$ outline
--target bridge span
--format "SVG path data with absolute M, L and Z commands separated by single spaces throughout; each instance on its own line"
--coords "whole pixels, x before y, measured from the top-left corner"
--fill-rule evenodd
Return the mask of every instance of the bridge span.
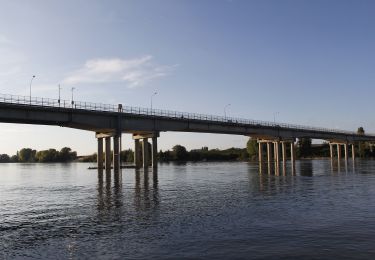
M 295 157 L 294 152 L 296 138 L 307 138 L 327 140 L 330 144 L 331 158 L 333 158 L 333 147 L 337 145 L 338 158 L 341 158 L 341 146 L 343 146 L 346 161 L 348 157 L 348 146 L 351 145 L 353 160 L 355 155 L 354 148 L 354 141 L 366 141 L 375 142 L 375 135 L 360 135 L 355 132 L 324 128 L 289 124 L 210 115 L 125 106 L 121 104 L 114 105 L 77 101 L 72 101 L 24 96 L 7 95 L 1 94 L 0 99 L 0 122 L 7 123 L 50 125 L 80 129 L 94 132 L 98 142 L 98 169 L 104 169 L 103 160 L 107 169 L 111 168 L 112 161 L 115 171 L 120 168 L 120 140 L 123 133 L 132 134 L 135 144 L 135 166 L 148 168 L 151 162 L 152 167 L 157 167 L 157 139 L 161 132 L 171 131 L 242 135 L 257 138 L 259 145 L 259 162 L 263 161 L 263 144 L 266 144 L 268 163 L 272 160 L 272 149 L 275 162 L 279 162 L 279 150 L 280 144 L 284 165 L 286 158 L 286 144 L 290 143 L 291 160 L 294 164 Z M 152 140 L 151 157 L 148 151 L 148 138 Z M 113 159 L 111 145 L 111 139 L 113 139 Z M 104 159 L 103 147 L 106 151 Z

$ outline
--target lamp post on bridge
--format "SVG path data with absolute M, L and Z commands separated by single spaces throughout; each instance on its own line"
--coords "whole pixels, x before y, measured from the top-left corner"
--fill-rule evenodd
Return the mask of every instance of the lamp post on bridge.
M 154 92 L 151 96 L 151 112 L 152 114 L 153 104 L 153 97 L 158 94 L 158 92 Z
M 226 120 L 227 116 L 226 110 L 230 105 L 231 107 L 231 104 L 227 104 L 224 108 L 224 116 Z
M 74 93 L 75 87 L 72 87 L 71 90 L 71 103 L 73 109 L 74 101 Z
M 58 102 L 60 108 L 61 98 L 61 89 L 62 89 L 59 83 L 58 88 L 59 95 L 58 98 Z
M 32 85 L 33 79 L 37 76 L 33 75 L 30 82 L 30 87 L 29 85 L 30 89 L 29 88 L 30 92 L 30 106 L 31 104 L 31 100 L 32 92 L 31 88 L 32 90 Z

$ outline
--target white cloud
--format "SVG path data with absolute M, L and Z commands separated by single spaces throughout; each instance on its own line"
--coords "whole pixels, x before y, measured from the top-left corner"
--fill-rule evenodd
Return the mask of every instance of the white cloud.
M 137 87 L 145 84 L 154 79 L 167 76 L 175 66 L 162 66 L 154 63 L 151 55 L 141 57 L 127 60 L 117 58 L 103 59 L 92 59 L 87 61 L 82 68 L 69 74 L 63 81 L 66 84 L 93 83 L 122 82 L 126 82 L 130 88 Z

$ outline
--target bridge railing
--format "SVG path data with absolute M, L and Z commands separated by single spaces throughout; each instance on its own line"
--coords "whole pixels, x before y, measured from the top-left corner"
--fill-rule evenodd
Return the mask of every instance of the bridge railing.
M 334 129 L 315 127 L 293 124 L 255 120 L 232 117 L 226 117 L 214 115 L 181 112 L 166 110 L 143 108 L 140 107 L 124 106 L 120 110 L 117 105 L 98 103 L 75 101 L 62 100 L 46 98 L 24 96 L 4 94 L 0 94 L 0 103 L 6 103 L 30 106 L 62 108 L 76 109 L 106 112 L 117 112 L 131 114 L 162 117 L 177 119 L 183 119 L 207 121 L 243 125 L 274 127 L 295 129 L 329 133 L 337 133 L 353 135 L 355 132 Z

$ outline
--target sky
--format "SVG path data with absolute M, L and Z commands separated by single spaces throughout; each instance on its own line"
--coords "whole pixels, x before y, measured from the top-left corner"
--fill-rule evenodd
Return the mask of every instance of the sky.
M 154 108 L 219 115 L 223 115 L 225 106 L 229 116 L 356 131 L 362 125 L 367 133 L 375 133 L 375 119 L 373 112 L 375 89 L 375 29 L 375 1 L 337 0 L 188 0 L 110 0 L 106 1 L 84 0 L 47 1 L 35 0 L 0 0 L 0 94 L 28 95 L 31 76 L 36 76 L 32 84 L 32 96 L 58 98 L 58 84 L 62 87 L 61 98 L 69 100 L 74 86 L 74 100 L 143 107 L 150 107 L 152 93 L 157 92 L 153 99 Z M 94 133 L 60 127 L 10 124 L 0 124 L 0 153 L 14 154 L 23 147 L 29 147 L 39 150 L 69 146 L 80 154 L 90 154 L 96 152 L 96 141 Z M 183 133 L 161 133 L 159 148 L 163 150 L 171 149 L 176 143 L 191 149 L 204 147 L 215 148 L 245 147 L 248 137 L 241 136 Z M 123 137 L 123 149 L 133 147 L 130 134 Z

